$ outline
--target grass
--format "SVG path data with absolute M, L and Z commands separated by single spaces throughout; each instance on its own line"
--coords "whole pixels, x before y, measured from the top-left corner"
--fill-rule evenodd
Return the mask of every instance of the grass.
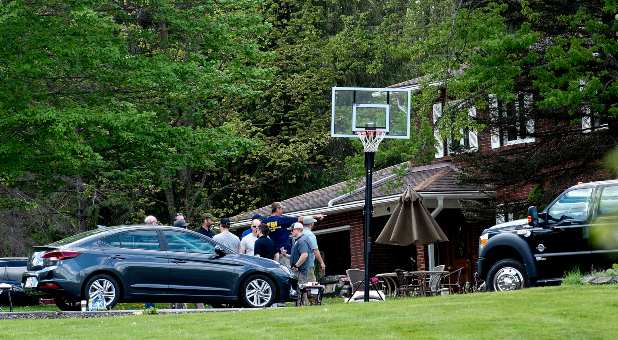
M 505 339 L 614 338 L 618 332 L 618 285 L 603 286 L 570 286 L 535 288 L 506 293 L 486 293 L 440 297 L 391 300 L 385 303 L 355 304 L 336 303 L 302 308 L 277 308 L 244 312 L 234 312 L 180 315 L 151 315 L 95 319 L 17 320 L 0 321 L 1 339 L 42 339 L 192 339 L 196 338 L 245 339 L 259 338 L 274 339 L 318 338 L 325 339 L 339 338 L 358 339 L 370 338 L 383 339 L 418 338 L 451 339 Z
M 583 285 L 583 275 L 580 271 L 579 269 L 574 269 L 566 273 L 561 283 L 561 285 L 568 286 L 572 286 Z

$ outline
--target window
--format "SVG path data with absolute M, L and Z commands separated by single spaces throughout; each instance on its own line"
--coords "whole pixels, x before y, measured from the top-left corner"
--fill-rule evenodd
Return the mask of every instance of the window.
M 531 118 L 532 94 L 519 93 L 515 101 L 510 103 L 505 102 L 499 99 L 494 95 L 489 95 L 489 104 L 493 127 L 491 131 L 491 144 L 493 149 L 506 145 L 535 142 L 535 138 L 533 136 L 535 127 L 534 120 Z
M 135 230 L 108 236 L 101 240 L 110 246 L 131 249 L 156 250 L 160 250 L 159 238 L 157 232 L 153 230 Z
M 204 238 L 199 235 L 191 234 L 193 233 L 174 231 L 163 231 L 168 245 L 168 250 L 174 252 L 182 252 L 199 253 L 210 254 L 214 253 L 215 246 Z
M 435 158 L 441 158 L 446 155 L 461 152 L 478 150 L 478 137 L 476 131 L 468 128 L 462 129 L 459 131 L 462 138 L 458 139 L 453 138 L 454 133 L 452 133 L 450 138 L 442 138 L 437 124 L 442 115 L 442 103 L 437 103 L 433 105 L 434 136 L 436 140 L 436 149 Z M 472 119 L 476 118 L 476 107 L 472 107 L 468 109 L 468 114 Z M 457 103 L 451 101 L 448 105 L 452 105 L 455 111 Z
M 550 221 L 561 221 L 565 220 L 586 221 L 588 218 L 588 212 L 592 190 L 592 188 L 587 188 L 583 189 L 576 189 L 569 191 L 564 194 L 549 208 L 548 213 Z
M 584 133 L 588 133 L 592 131 L 603 129 L 608 129 L 608 124 L 607 120 L 602 117 L 598 117 L 598 115 L 593 114 L 589 105 L 585 105 L 583 108 L 583 114 L 581 122 L 582 124 L 582 129 Z M 581 79 L 579 82 L 579 89 L 582 93 L 585 91 L 586 81 Z
M 598 217 L 618 217 L 618 186 L 610 186 L 604 188 L 602 192 L 599 204 L 598 213 Z
M 590 108 L 585 108 L 585 114 L 582 118 L 582 129 L 584 133 L 588 133 L 597 130 L 608 129 L 609 126 L 607 120 L 592 114 L 591 115 Z

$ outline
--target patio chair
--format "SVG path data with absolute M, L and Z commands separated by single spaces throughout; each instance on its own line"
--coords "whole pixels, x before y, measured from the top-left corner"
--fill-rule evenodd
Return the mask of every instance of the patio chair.
M 463 293 L 463 288 L 461 284 L 461 277 L 464 267 L 461 267 L 449 273 L 444 276 L 443 280 L 447 280 L 448 283 L 444 283 L 443 282 L 442 287 L 447 288 L 449 289 L 449 293 Z
M 419 285 L 410 276 L 406 275 L 406 271 L 399 269 L 395 270 L 398 285 L 397 288 L 396 296 L 400 297 L 403 296 L 408 296 L 412 293 L 416 294 L 419 289 Z
M 432 271 L 429 275 L 428 289 L 426 291 L 426 295 L 439 295 L 440 293 L 442 277 L 443 277 L 443 271 L 445 267 L 445 265 L 441 265 L 434 267 Z
M 346 272 L 352 289 L 352 293 L 346 302 L 348 302 L 351 300 L 364 300 L 364 290 L 365 286 L 364 277 L 364 271 L 359 269 L 347 269 Z M 384 293 L 379 291 L 376 286 L 370 283 L 369 300 L 380 300 L 384 301 Z M 357 291 L 362 294 L 356 295 Z M 374 292 L 377 294 L 372 294 Z

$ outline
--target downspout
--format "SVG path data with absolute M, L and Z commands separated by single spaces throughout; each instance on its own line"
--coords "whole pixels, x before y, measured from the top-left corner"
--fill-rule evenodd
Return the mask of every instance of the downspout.
M 428 244 L 428 270 L 432 270 L 435 266 L 435 243 L 430 243 L 432 244 Z M 444 197 L 438 197 L 437 199 L 438 203 L 436 208 L 431 212 L 431 216 L 435 219 L 443 209 L 444 207 Z

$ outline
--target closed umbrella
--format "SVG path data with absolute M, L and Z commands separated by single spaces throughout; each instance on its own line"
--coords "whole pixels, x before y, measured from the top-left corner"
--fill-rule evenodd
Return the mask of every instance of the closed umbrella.
M 422 200 L 416 191 L 409 187 L 399 199 L 399 201 L 394 211 L 376 240 L 377 243 L 384 244 L 406 246 L 412 244 L 428 244 L 436 242 L 448 241 L 448 239 L 436 221 L 422 203 Z

